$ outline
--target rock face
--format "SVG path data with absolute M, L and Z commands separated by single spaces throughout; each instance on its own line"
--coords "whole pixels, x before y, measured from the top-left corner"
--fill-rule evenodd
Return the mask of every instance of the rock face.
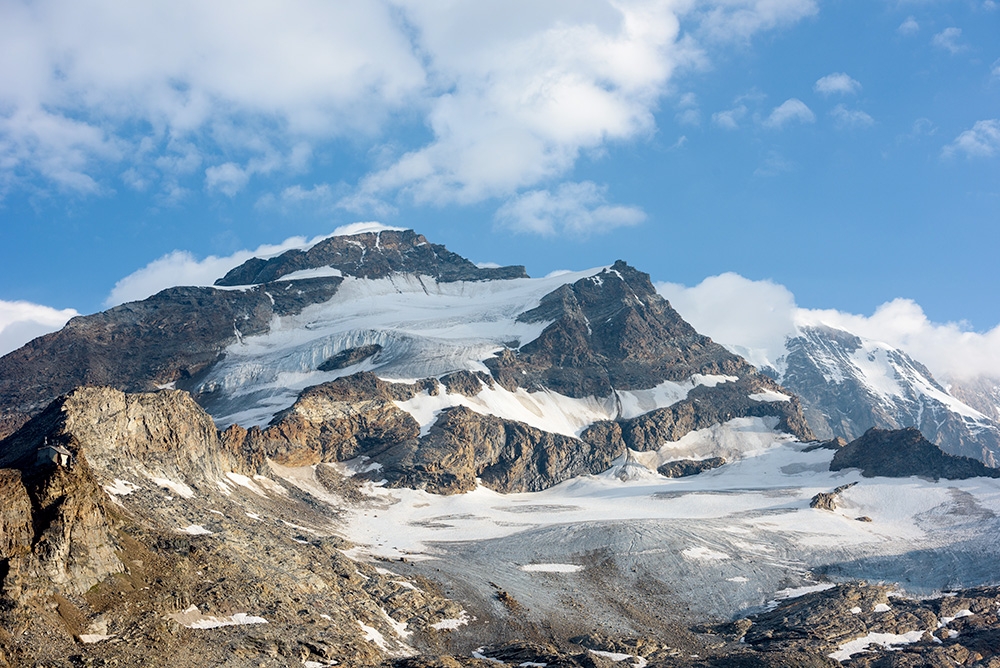
M 653 388 L 664 380 L 681 381 L 695 374 L 746 376 L 759 376 L 749 363 L 698 333 L 687 323 L 655 291 L 647 275 L 618 260 L 609 270 L 560 288 L 544 297 L 539 306 L 520 315 L 518 319 L 524 322 L 551 322 L 537 338 L 515 350 L 504 350 L 495 358 L 484 361 L 501 385 L 509 389 L 517 387 L 545 387 L 572 397 L 606 396 L 614 390 Z
M 723 466 L 727 461 L 721 457 L 713 457 L 701 460 L 680 460 L 668 462 L 658 467 L 657 472 L 661 475 L 670 478 L 685 477 L 698 474 L 704 471 L 711 470 Z
M 849 468 L 859 468 L 865 477 L 883 476 L 894 477 L 923 476 L 936 480 L 943 478 L 952 480 L 979 477 L 1000 478 L 1000 469 L 986 467 L 978 460 L 945 454 L 940 448 L 926 440 L 916 428 L 891 431 L 872 428 L 862 436 L 837 451 L 829 467 L 833 471 Z
M 220 286 L 252 285 L 272 282 L 296 271 L 330 266 L 345 275 L 363 278 L 383 278 L 393 273 L 404 272 L 433 277 L 440 282 L 496 280 L 527 277 L 523 266 L 481 268 L 440 245 L 429 243 L 425 237 L 410 230 L 386 230 L 347 236 L 337 236 L 324 239 L 307 250 L 291 250 L 266 260 L 254 258 L 235 268 L 215 283 Z
M 274 316 L 296 313 L 308 304 L 325 301 L 333 295 L 342 280 L 334 277 L 262 285 L 243 291 L 226 291 L 209 288 L 169 288 L 143 301 L 124 304 L 98 314 L 73 318 L 63 329 L 32 341 L 0 359 L 0 437 L 8 435 L 59 395 L 83 385 L 111 386 L 126 391 L 150 391 L 158 385 L 188 381 L 216 362 L 225 347 L 245 336 L 266 332 Z
M 967 405 L 984 414 L 995 422 L 1000 423 L 1000 379 L 987 376 L 982 376 L 974 379 L 949 379 L 947 384 L 949 393 L 957 398 Z
M 927 368 L 898 349 L 828 326 L 800 327 L 800 335 L 787 341 L 783 371 L 771 373 L 782 384 L 801 398 L 803 410 L 811 428 L 821 438 L 841 437 L 851 441 L 872 427 L 886 429 L 917 428 L 931 441 L 952 454 L 974 457 L 992 466 L 1000 465 L 1000 426 L 990 408 L 988 380 L 982 389 L 971 383 L 962 395 L 962 384 L 953 384 L 952 396 L 935 379 Z M 979 397 L 978 404 L 987 410 L 976 413 L 974 404 L 962 405 L 961 396 Z

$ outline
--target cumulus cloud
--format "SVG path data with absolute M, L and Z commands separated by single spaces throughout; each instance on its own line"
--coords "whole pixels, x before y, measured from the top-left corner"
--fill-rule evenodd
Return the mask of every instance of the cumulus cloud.
M 426 72 L 388 2 L 327 3 L 310 0 L 275 4 L 229 0 L 207 3 L 190 0 L 139 3 L 126 8 L 109 0 L 45 0 L 35 3 L 5 3 L 0 30 L 0 160 L 25 173 L 38 174 L 61 185 L 88 192 L 95 190 L 93 162 L 126 160 L 138 164 L 160 179 L 170 168 L 157 162 L 157 157 L 171 158 L 187 140 L 197 141 L 209 162 L 234 163 L 233 158 L 218 160 L 218 155 L 243 154 L 238 166 L 246 171 L 248 162 L 276 149 L 290 158 L 292 148 L 304 140 L 374 131 L 393 109 L 399 109 L 426 86 Z M 236 189 L 240 178 L 233 167 L 206 176 L 222 193 Z
M 795 334 L 795 315 L 796 307 L 793 294 L 783 286 L 768 280 L 754 281 L 735 273 L 730 272 L 704 279 L 698 286 L 690 287 L 674 283 L 657 283 L 656 289 L 696 330 L 737 351 L 757 366 L 770 366 L 782 355 L 786 338 Z
M 308 240 L 304 237 L 298 236 L 289 238 L 278 244 L 260 246 L 254 250 L 242 250 L 225 257 L 214 256 L 198 259 L 188 251 L 176 250 L 161 257 L 118 281 L 103 304 L 109 308 L 126 302 L 144 299 L 166 288 L 176 286 L 210 286 L 230 270 L 253 257 L 270 257 L 291 249 L 309 247 L 326 237 L 321 236 Z
M 814 90 L 824 95 L 841 94 L 855 94 L 859 92 L 862 84 L 845 73 L 840 72 L 827 75 L 817 80 L 814 86 Z
M 245 191 L 256 178 L 302 170 L 320 144 L 338 139 L 374 143 L 401 118 L 426 125 L 430 139 L 414 134 L 388 156 L 380 154 L 350 193 L 336 193 L 344 209 L 390 212 L 397 199 L 424 204 L 473 203 L 514 194 L 566 176 L 583 153 L 593 155 L 612 143 L 648 136 L 656 130 L 655 116 L 677 70 L 703 68 L 722 41 L 744 40 L 818 12 L 816 0 L 581 0 L 577 2 L 429 3 L 422 0 L 372 0 L 330 3 L 317 0 L 294 0 L 276 5 L 253 0 L 146 2 L 125 8 L 110 0 L 44 0 L 34 3 L 7 3 L 0 27 L 0 165 L 8 182 L 32 179 L 87 193 L 109 192 L 109 173 L 131 188 L 170 203 L 198 188 L 229 198 Z M 680 123 L 698 123 L 697 105 L 686 103 L 677 112 Z
M 501 226 L 520 232 L 526 232 L 549 236 L 559 233 L 567 233 L 578 236 L 607 232 L 619 227 L 637 225 L 646 219 L 645 213 L 637 207 L 608 204 L 605 195 L 606 189 L 588 181 L 579 183 L 563 183 L 554 190 L 534 190 L 517 195 L 504 203 L 496 213 L 495 220 Z
M 861 110 L 856 110 L 848 109 L 844 104 L 839 104 L 830 111 L 837 127 L 844 128 L 865 128 L 874 125 L 874 119 L 868 114 Z
M 763 121 L 763 125 L 770 128 L 780 129 L 790 123 L 796 122 L 801 123 L 811 123 L 815 122 L 815 116 L 808 106 L 800 100 L 796 98 L 791 98 L 774 108 L 769 116 Z
M 759 366 L 773 365 L 784 353 L 784 340 L 803 326 L 822 324 L 841 329 L 899 348 L 926 365 L 939 380 L 966 380 L 983 376 L 1000 378 L 1000 324 L 987 332 L 970 331 L 960 323 L 936 323 L 930 320 L 918 304 L 908 299 L 896 299 L 881 305 L 870 315 L 851 314 L 835 310 L 802 309 L 796 305 L 792 293 L 785 287 L 767 280 L 754 281 L 732 273 L 709 277 L 693 288 L 670 283 L 659 283 L 656 289 L 698 330 L 746 357 Z
M 932 37 L 932 44 L 937 47 L 942 48 L 953 54 L 957 54 L 965 49 L 965 45 L 960 42 L 962 30 L 956 27 L 949 27 L 938 33 Z
M 0 301 L 0 355 L 4 355 L 20 347 L 34 338 L 59 329 L 71 318 L 79 314 L 73 309 L 58 309 L 25 301 Z
M 976 122 L 971 129 L 963 132 L 951 143 L 945 146 L 942 150 L 943 157 L 952 157 L 959 153 L 963 153 L 970 158 L 977 157 L 988 158 L 1000 153 L 1000 119 L 989 119 Z

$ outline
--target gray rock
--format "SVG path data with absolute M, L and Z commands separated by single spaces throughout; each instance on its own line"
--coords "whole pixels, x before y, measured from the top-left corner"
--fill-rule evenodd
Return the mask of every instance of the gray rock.
M 939 447 L 926 440 L 917 429 L 887 430 L 872 428 L 859 438 L 837 451 L 830 465 L 830 470 L 834 471 L 857 467 L 865 477 L 883 476 L 888 477 L 922 476 L 934 479 L 963 479 L 980 476 L 994 478 L 1000 477 L 1000 469 L 988 468 L 979 460 L 945 454 Z
M 709 470 L 723 466 L 727 461 L 721 457 L 712 457 L 701 460 L 678 460 L 664 463 L 656 469 L 659 474 L 669 478 L 684 477 L 698 474 L 704 471 Z

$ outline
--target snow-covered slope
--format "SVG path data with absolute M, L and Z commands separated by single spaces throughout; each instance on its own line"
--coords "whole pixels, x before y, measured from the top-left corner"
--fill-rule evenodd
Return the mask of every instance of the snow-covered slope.
M 508 345 L 523 345 L 537 338 L 548 322 L 519 323 L 516 316 L 537 306 L 543 296 L 562 285 L 599 273 L 603 268 L 562 274 L 540 279 L 440 282 L 429 276 L 401 273 L 378 279 L 346 278 L 331 300 L 308 307 L 298 314 L 273 320 L 269 333 L 241 339 L 226 348 L 224 357 L 195 390 L 205 397 L 209 410 L 221 425 L 236 423 L 246 426 L 266 424 L 278 410 L 290 407 L 303 388 L 361 371 L 375 370 L 382 379 L 409 380 L 438 376 L 458 370 L 487 371 L 481 361 Z M 339 351 L 377 343 L 382 348 L 375 356 L 342 369 L 321 372 L 317 367 Z

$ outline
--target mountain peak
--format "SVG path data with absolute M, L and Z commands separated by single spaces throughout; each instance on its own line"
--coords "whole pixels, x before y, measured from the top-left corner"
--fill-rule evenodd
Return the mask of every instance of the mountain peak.
M 483 268 L 437 244 L 429 243 L 425 237 L 411 230 L 385 229 L 367 230 L 354 234 L 327 237 L 306 250 L 294 249 L 268 259 L 252 258 L 229 272 L 214 284 L 218 286 L 236 286 L 260 284 L 282 279 L 294 273 L 313 270 L 334 269 L 343 275 L 372 279 L 383 278 L 393 273 L 408 273 L 432 276 L 440 282 L 497 280 L 528 277 L 523 266 Z

